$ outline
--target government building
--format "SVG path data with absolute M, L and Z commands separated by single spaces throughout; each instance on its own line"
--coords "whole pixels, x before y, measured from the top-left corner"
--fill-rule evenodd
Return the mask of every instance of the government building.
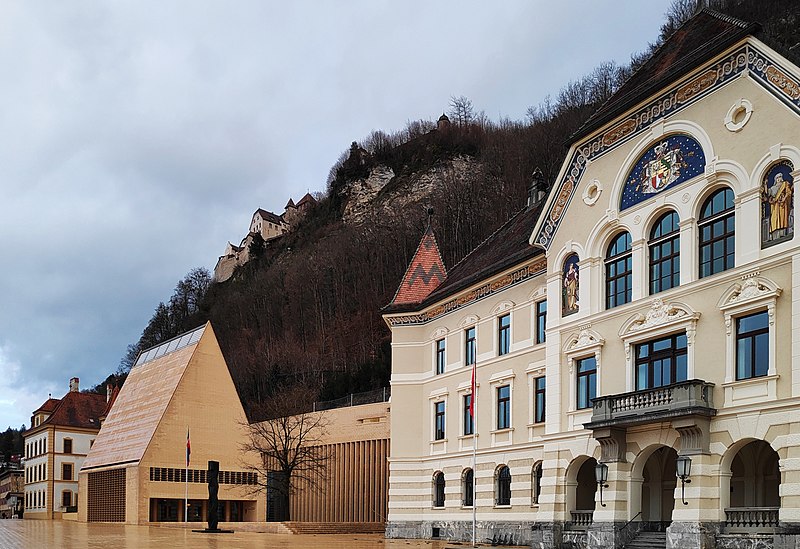
M 447 272 L 432 230 L 427 230 L 391 304 L 383 312 L 392 333 L 392 387 L 387 536 L 471 541 L 474 512 L 478 539 L 540 547 L 623 547 L 632 543 L 674 548 L 795 547 L 800 525 L 800 247 L 794 237 L 794 181 L 800 161 L 800 69 L 760 38 L 759 26 L 703 9 L 674 33 L 573 136 L 566 160 L 545 202 L 535 201 Z

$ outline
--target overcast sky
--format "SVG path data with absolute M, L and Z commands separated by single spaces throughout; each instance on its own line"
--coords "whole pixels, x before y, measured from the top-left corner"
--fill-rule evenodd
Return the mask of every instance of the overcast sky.
M 327 173 L 342 151 L 374 129 L 399 130 L 410 120 L 436 118 L 448 108 L 449 97 L 465 95 L 491 118 L 523 119 L 526 109 L 607 59 L 623 62 L 656 38 L 669 0 L 435 1 L 134 2 L 121 0 L 102 2 L 0 2 L 0 258 L 0 427 L 29 425 L 30 415 L 50 394 L 59 399 L 68 389 L 68 378 L 78 375 L 83 389 L 99 382 L 115 370 L 129 343 L 136 342 L 158 302 L 168 300 L 177 281 L 195 266 L 213 267 L 228 241 L 238 242 L 246 233 L 253 210 L 260 207 L 280 213 L 288 199 L 324 189 Z

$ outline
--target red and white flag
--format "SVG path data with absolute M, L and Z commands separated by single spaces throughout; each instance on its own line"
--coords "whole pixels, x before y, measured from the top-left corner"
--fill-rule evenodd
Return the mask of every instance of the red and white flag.
M 186 467 L 188 468 L 190 461 L 191 448 L 190 441 L 189 429 L 187 427 L 186 453 Z

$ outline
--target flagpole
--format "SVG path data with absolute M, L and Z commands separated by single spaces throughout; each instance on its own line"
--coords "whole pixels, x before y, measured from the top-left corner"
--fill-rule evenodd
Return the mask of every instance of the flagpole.
M 185 479 L 185 501 L 184 514 L 185 522 L 188 523 L 188 472 L 190 452 L 190 446 L 189 429 L 187 425 L 187 443 L 186 456 Z
M 476 520 L 477 498 L 477 493 L 476 489 L 477 485 L 476 467 L 477 445 L 477 415 L 478 411 L 477 404 L 477 383 L 476 379 L 477 359 L 477 350 L 476 348 L 475 359 L 473 363 L 472 390 L 471 402 L 473 407 L 473 463 L 472 472 L 473 470 L 472 488 L 473 492 L 472 497 L 473 516 L 472 533 L 472 546 L 476 548 Z

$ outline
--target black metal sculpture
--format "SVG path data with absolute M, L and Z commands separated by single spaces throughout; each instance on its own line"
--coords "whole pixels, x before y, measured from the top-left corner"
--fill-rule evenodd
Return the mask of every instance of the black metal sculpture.
M 209 530 L 218 530 L 218 515 L 219 503 L 218 499 L 219 485 L 219 462 L 215 461 L 209 461 L 207 474 L 208 490 L 209 494 L 207 520 Z
M 218 528 L 219 518 L 219 501 L 218 497 L 219 487 L 219 462 L 215 461 L 208 461 L 207 479 L 209 495 L 207 509 L 207 514 L 208 528 L 201 530 L 193 530 L 193 532 L 206 533 L 233 533 L 233 530 L 223 530 Z

